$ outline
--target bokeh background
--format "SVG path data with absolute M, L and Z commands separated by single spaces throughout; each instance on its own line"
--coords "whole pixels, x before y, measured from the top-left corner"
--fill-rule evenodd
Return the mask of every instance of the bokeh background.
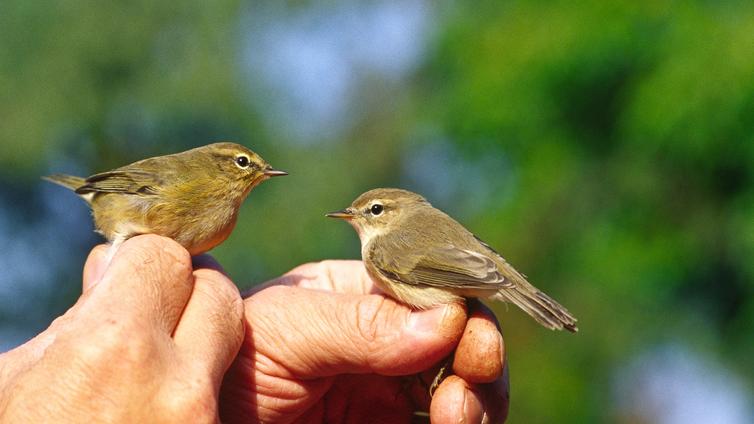
M 578 335 L 548 332 L 515 308 L 494 306 L 504 330 L 511 370 L 511 423 L 754 423 L 754 86 L 754 7 L 750 2 L 608 1 L 402 1 L 242 2 L 234 0 L 165 2 L 3 0 L 0 7 L 0 350 L 10 349 L 40 331 L 74 302 L 80 290 L 80 271 L 89 249 L 98 242 L 85 204 L 68 191 L 40 180 L 39 176 L 57 171 L 86 175 L 154 155 L 170 153 L 219 140 L 238 140 L 292 175 L 263 184 L 249 197 L 233 236 L 212 252 L 242 288 L 274 277 L 305 261 L 359 257 L 359 241 L 349 225 L 324 219 L 323 213 L 346 206 L 357 194 L 380 185 L 414 189 L 467 225 L 581 319 Z

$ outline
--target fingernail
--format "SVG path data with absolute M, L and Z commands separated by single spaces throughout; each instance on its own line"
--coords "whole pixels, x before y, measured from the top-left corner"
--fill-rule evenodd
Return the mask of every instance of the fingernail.
M 107 267 L 107 264 L 98 264 L 95 268 L 91 282 L 88 287 L 88 289 L 92 289 L 94 287 L 98 285 L 104 275 L 105 271 Z
M 483 423 L 485 416 L 482 400 L 479 397 L 473 390 L 467 389 L 464 392 L 464 410 L 463 410 L 465 422 L 472 423 Z
M 410 316 L 408 324 L 408 328 L 417 332 L 424 333 L 435 333 L 442 325 L 444 320 L 449 313 L 450 309 L 449 305 L 444 306 L 427 310 L 413 311 Z
M 94 254 L 90 254 L 87 265 L 88 265 L 85 269 L 85 274 L 83 277 L 84 282 L 83 291 L 87 291 L 90 290 L 98 284 L 102 278 L 107 268 L 108 264 L 106 254 L 102 253 L 101 249 Z
M 500 359 L 500 363 L 502 367 L 505 367 L 505 348 L 504 341 L 501 334 L 500 336 L 499 334 L 499 339 Z

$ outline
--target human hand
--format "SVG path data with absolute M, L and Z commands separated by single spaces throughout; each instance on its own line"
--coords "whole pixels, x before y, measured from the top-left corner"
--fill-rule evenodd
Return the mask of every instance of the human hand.
M 493 314 L 478 302 L 471 302 L 470 319 L 461 305 L 450 305 L 426 311 L 415 311 L 384 296 L 373 294 L 373 284 L 360 261 L 326 261 L 301 266 L 256 290 L 245 301 L 246 336 L 238 356 L 226 375 L 220 394 L 220 415 L 223 422 L 417 422 L 414 411 L 429 411 L 432 423 L 461 422 L 504 422 L 508 409 L 508 382 L 503 343 Z M 458 345 L 453 366 L 455 374 L 442 382 L 431 400 L 426 391 L 437 371 L 436 364 L 452 351 Z
M 173 240 L 152 235 L 134 237 L 123 243 L 109 264 L 105 264 L 105 246 L 100 246 L 91 252 L 84 269 L 83 294 L 72 308 L 53 322 L 49 328 L 27 343 L 0 356 L 0 422 L 88 422 L 95 418 L 99 421 L 120 422 L 217 422 L 217 402 L 219 386 L 223 376 L 238 350 L 243 338 L 242 301 L 235 285 L 217 270 L 206 268 L 193 269 L 189 253 Z M 198 262 L 210 261 L 209 257 L 199 257 Z

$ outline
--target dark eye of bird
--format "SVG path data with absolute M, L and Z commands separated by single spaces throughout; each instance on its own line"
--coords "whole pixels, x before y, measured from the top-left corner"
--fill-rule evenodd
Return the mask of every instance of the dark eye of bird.
M 371 208 L 371 213 L 376 216 L 381 214 L 383 210 L 383 206 L 380 204 L 373 204 Z
M 235 160 L 236 164 L 242 168 L 244 168 L 248 167 L 249 163 L 249 158 L 245 156 L 241 155 L 243 156 L 238 156 Z

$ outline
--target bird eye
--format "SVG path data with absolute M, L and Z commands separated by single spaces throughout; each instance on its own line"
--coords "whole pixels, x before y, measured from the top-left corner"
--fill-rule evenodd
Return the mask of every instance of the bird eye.
M 238 166 L 242 168 L 246 168 L 248 167 L 250 162 L 248 157 L 243 155 L 238 155 L 240 156 L 236 157 L 235 162 Z
M 370 211 L 371 209 L 371 213 L 376 216 L 381 214 L 383 211 L 383 205 L 377 203 L 373 205 L 372 205 Z

